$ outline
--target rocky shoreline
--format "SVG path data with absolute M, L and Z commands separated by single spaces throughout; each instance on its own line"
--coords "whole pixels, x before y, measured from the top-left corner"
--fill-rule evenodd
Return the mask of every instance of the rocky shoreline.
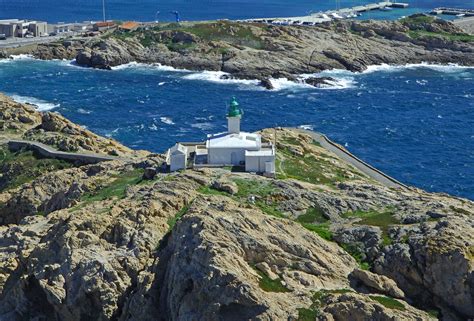
M 310 136 L 287 129 L 278 129 L 278 177 L 274 179 L 223 169 L 186 170 L 178 173 L 166 173 L 159 170 L 165 156 L 131 150 L 113 141 L 87 131 L 54 113 L 39 113 L 32 106 L 17 103 L 0 95 L 0 138 L 12 137 L 39 141 L 63 150 L 87 150 L 110 155 L 121 155 L 123 159 L 88 165 L 39 158 L 26 150 L 13 152 L 0 145 L 0 320 L 192 320 L 447 320 L 465 320 L 474 317 L 474 203 L 468 200 L 419 190 L 390 188 L 377 183 L 314 142 Z M 266 140 L 273 139 L 274 129 L 261 131 Z
M 334 80 L 314 77 L 309 79 L 301 80 L 298 76 L 302 74 L 312 74 L 331 69 L 345 69 L 355 72 L 364 71 L 367 66 L 385 64 L 401 65 L 411 63 L 437 63 L 442 64 L 453 63 L 469 66 L 474 65 L 474 36 L 465 34 L 463 30 L 449 22 L 424 15 L 416 15 L 399 21 L 343 21 L 328 23 L 313 27 L 293 26 L 277 26 L 223 21 L 204 23 L 165 24 L 146 30 L 127 32 L 116 31 L 93 39 L 68 40 L 63 42 L 41 45 L 31 53 L 38 59 L 75 59 L 78 65 L 95 68 L 106 69 L 132 62 L 151 64 L 155 63 L 176 68 L 197 71 L 209 70 L 226 72 L 226 77 L 245 79 L 258 79 L 264 87 L 272 89 L 271 78 L 286 78 L 293 81 L 303 81 L 316 87 L 331 85 Z

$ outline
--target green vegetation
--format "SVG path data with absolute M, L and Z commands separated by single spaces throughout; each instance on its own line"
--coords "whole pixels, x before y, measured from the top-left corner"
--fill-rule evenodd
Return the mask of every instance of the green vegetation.
M 431 16 L 425 15 L 414 15 L 416 16 L 411 16 L 400 19 L 400 22 L 407 24 L 416 25 L 429 24 L 435 21 L 437 19 L 436 18 Z
M 393 309 L 405 311 L 406 309 L 404 305 L 400 302 L 395 299 L 389 297 L 383 296 L 370 296 L 371 299 L 378 302 L 379 303 L 388 308 Z
M 455 34 L 444 32 L 432 32 L 424 30 L 413 30 L 408 32 L 409 36 L 414 39 L 417 39 L 425 37 L 438 38 L 451 41 L 472 42 L 474 42 L 474 35 L 467 34 L 461 33 Z
M 131 171 L 119 174 L 113 176 L 114 180 L 110 184 L 99 189 L 91 193 L 84 194 L 81 198 L 81 202 L 85 204 L 114 198 L 119 199 L 123 199 L 126 195 L 126 191 L 127 187 L 138 184 L 142 181 L 143 171 L 142 169 L 136 169 Z
M 242 197 L 247 197 L 253 195 L 263 197 L 267 196 L 274 192 L 275 188 L 273 186 L 270 181 L 262 180 L 253 180 L 238 178 L 232 180 L 237 184 L 238 188 L 238 192 L 235 196 Z
M 167 222 L 167 223 L 169 227 L 169 231 L 171 231 L 174 227 L 175 226 L 177 221 L 184 215 L 187 213 L 192 203 L 188 205 L 183 207 L 175 216 L 168 219 Z
M 298 222 L 304 227 L 309 230 L 316 233 L 321 237 L 329 241 L 333 241 L 333 235 L 329 228 L 330 227 L 330 223 L 328 219 L 324 217 L 324 212 L 318 207 L 312 207 L 307 210 L 305 214 L 299 216 L 296 220 Z
M 279 169 L 278 178 L 282 179 L 291 178 L 310 183 L 327 185 L 333 187 L 339 183 L 348 180 L 343 170 L 334 166 L 328 159 L 318 159 L 313 155 L 310 154 L 302 156 L 295 155 L 290 149 L 280 149 L 279 152 L 283 158 L 278 163 L 277 169 Z
M 394 208 L 389 208 L 382 212 L 373 210 L 367 211 L 359 211 L 346 213 L 344 216 L 346 218 L 360 218 L 361 220 L 354 224 L 363 225 L 376 226 L 380 228 L 382 232 L 382 245 L 388 245 L 393 244 L 388 232 L 391 225 L 395 225 L 400 223 L 393 215 Z
M 280 278 L 273 280 L 260 270 L 256 269 L 257 272 L 261 278 L 260 277 L 259 285 L 261 289 L 267 292 L 290 292 L 290 290 L 285 287 L 282 283 L 282 281 Z
M 365 270 L 369 270 L 370 268 L 370 263 L 366 261 L 365 262 L 366 257 L 364 253 L 362 253 L 358 246 L 355 244 L 340 244 L 341 247 L 347 252 L 358 262 L 360 269 Z
M 44 174 L 64 169 L 73 167 L 73 164 L 62 160 L 37 157 L 32 151 L 22 150 L 16 152 L 12 152 L 7 148 L 0 148 L 0 173 L 4 174 L 0 178 L 0 191 L 16 188 L 37 178 Z
M 229 194 L 225 192 L 217 190 L 211 186 L 201 186 L 197 191 L 202 194 L 209 195 L 220 195 L 229 196 Z
M 320 311 L 323 305 L 325 300 L 327 299 L 330 294 L 342 294 L 352 292 L 351 290 L 347 289 L 339 289 L 335 290 L 322 290 L 314 293 L 312 299 L 312 305 L 308 308 L 298 308 L 298 321 L 313 321 L 320 315 Z
M 430 309 L 430 310 L 425 311 L 432 317 L 439 319 L 440 316 L 440 312 L 438 310 L 434 309 Z
M 450 209 L 456 213 L 466 215 L 471 215 L 474 214 L 464 209 L 456 207 L 451 205 L 450 208 Z

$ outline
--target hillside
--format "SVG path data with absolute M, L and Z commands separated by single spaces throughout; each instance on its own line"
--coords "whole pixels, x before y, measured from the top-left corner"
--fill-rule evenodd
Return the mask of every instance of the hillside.
M 162 173 L 158 169 L 164 159 L 161 155 L 143 153 L 113 161 L 90 165 L 43 159 L 26 150 L 12 152 L 2 146 L 1 178 L 8 177 L 0 187 L 0 320 L 7 320 L 284 320 L 430 320 L 439 317 L 445 320 L 461 320 L 474 317 L 473 303 L 474 283 L 474 202 L 441 194 L 432 194 L 416 189 L 391 189 L 373 181 L 314 142 L 311 137 L 289 129 L 278 129 L 278 177 L 274 179 L 234 171 L 230 168 L 191 170 L 174 173 Z M 52 133 L 38 130 L 46 120 L 57 116 L 71 128 L 80 128 L 56 114 L 35 112 L 31 106 L 16 104 L 3 95 L 0 104 L 0 120 L 3 124 L 2 137 L 13 135 L 44 141 Z M 87 132 L 90 147 L 99 152 L 110 153 L 110 147 L 127 154 L 128 149 L 116 143 Z M 76 136 L 74 132 L 58 130 L 62 139 L 78 140 L 84 133 Z M 11 168 L 29 168 L 29 175 L 25 178 L 22 172 Z M 274 130 L 263 130 L 263 135 L 271 140 Z M 31 123 L 22 121 L 24 113 L 28 113 Z M 36 127 L 34 135 L 24 134 Z
M 296 81 L 304 81 L 298 77 L 302 74 L 310 74 L 330 69 L 345 69 L 357 72 L 364 71 L 369 65 L 419 63 L 455 63 L 463 65 L 474 65 L 474 37 L 449 22 L 424 15 L 417 15 L 398 21 L 340 21 L 323 24 L 312 27 L 300 26 L 282 26 L 226 21 L 173 24 L 160 24 L 145 29 L 129 32 L 117 31 L 92 39 L 68 40 L 64 42 L 39 46 L 34 55 L 41 59 L 75 59 L 78 65 L 106 69 L 133 61 L 150 64 L 155 63 L 182 69 L 222 71 L 228 73 L 227 77 L 231 77 L 262 80 L 264 86 L 271 87 L 268 80 L 272 78 L 286 78 Z M 317 86 L 321 84 L 321 80 L 313 79 L 307 82 Z

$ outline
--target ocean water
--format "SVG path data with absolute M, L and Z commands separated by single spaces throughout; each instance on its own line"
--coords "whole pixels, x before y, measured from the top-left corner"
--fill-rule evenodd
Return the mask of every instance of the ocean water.
M 231 19 L 304 15 L 312 11 L 328 10 L 340 7 L 347 7 L 376 2 L 372 0 L 239 0 L 106 0 L 106 19 L 112 19 L 150 21 L 158 20 L 163 21 L 169 21 L 175 18 L 170 12 L 176 10 L 180 12 L 182 20 L 202 20 L 226 18 Z M 98 20 L 102 19 L 102 0 L 0 0 L 0 19 L 15 18 L 41 19 L 49 22 L 70 21 Z M 474 8 L 474 2 L 470 0 L 402 0 L 410 4 L 410 9 L 402 9 L 389 12 L 372 12 L 363 14 L 363 18 L 395 18 L 421 11 L 427 11 L 437 6 L 466 7 Z
M 178 71 L 168 67 L 142 65 L 133 63 L 107 71 L 81 68 L 68 61 L 38 61 L 27 58 L 0 61 L 0 91 L 11 95 L 19 101 L 36 103 L 41 110 L 53 110 L 99 134 L 113 138 L 131 147 L 162 152 L 178 141 L 203 141 L 207 133 L 214 133 L 226 130 L 226 105 L 234 94 L 245 110 L 243 129 L 248 131 L 277 126 L 300 126 L 323 132 L 366 161 L 405 183 L 432 191 L 443 192 L 474 199 L 474 69 L 451 66 L 411 65 L 403 67 L 382 66 L 369 68 L 367 72 L 355 74 L 345 71 L 329 71 L 322 73 L 337 79 L 333 87 L 322 89 L 292 83 L 282 79 L 274 80 L 275 90 L 268 91 L 258 87 L 256 81 L 220 80 L 221 73 Z

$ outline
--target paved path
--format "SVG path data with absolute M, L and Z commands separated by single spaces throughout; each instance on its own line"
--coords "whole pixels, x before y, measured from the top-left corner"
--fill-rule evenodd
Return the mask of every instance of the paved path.
M 313 131 L 301 129 L 297 128 L 296 131 L 303 133 L 308 134 L 317 142 L 323 147 L 328 150 L 336 154 L 340 158 L 355 167 L 368 176 L 384 185 L 388 187 L 399 188 L 408 188 L 408 186 L 389 176 L 358 158 L 354 155 L 338 144 L 335 143 L 330 140 L 324 135 Z
M 65 152 L 59 151 L 47 145 L 38 142 L 22 140 L 6 139 L 0 141 L 0 145 L 8 144 L 8 147 L 13 150 L 18 150 L 24 148 L 28 149 L 33 150 L 38 153 L 44 157 L 62 159 L 62 160 L 77 161 L 87 164 L 92 164 L 101 162 L 105 161 L 118 160 L 123 160 L 123 158 L 99 154 L 93 153 L 83 153 Z

